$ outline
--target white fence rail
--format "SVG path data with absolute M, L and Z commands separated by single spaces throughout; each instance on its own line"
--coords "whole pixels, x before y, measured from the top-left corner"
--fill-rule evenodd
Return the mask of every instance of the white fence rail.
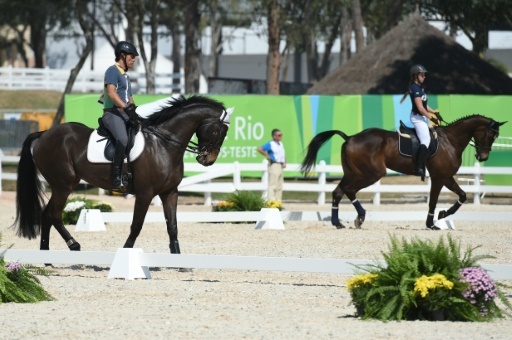
M 359 265 L 375 264 L 378 260 L 346 259 L 294 258 L 220 255 L 144 253 L 141 248 L 128 249 L 120 248 L 116 253 L 108 252 L 82 251 L 78 252 L 68 251 L 0 249 L 0 253 L 5 252 L 5 260 L 33 264 L 42 264 L 46 263 L 59 264 L 76 264 L 110 266 L 108 278 L 122 278 L 132 280 L 136 278 L 152 278 L 148 268 L 157 267 L 207 269 L 251 270 L 343 274 L 352 275 Z M 482 264 L 483 268 L 488 271 L 491 277 L 496 280 L 512 280 L 512 264 Z
M 180 192 L 203 192 L 205 199 L 205 205 L 212 205 L 211 193 L 228 193 L 238 190 L 243 191 L 247 190 L 256 191 L 261 191 L 265 198 L 267 193 L 268 173 L 266 162 L 258 163 L 217 163 L 209 167 L 205 167 L 195 163 L 185 163 L 185 171 L 199 174 L 185 177 L 179 187 Z M 471 167 L 460 167 L 457 176 L 468 175 L 473 176 L 472 180 L 465 185 L 461 185 L 462 189 L 468 193 L 474 193 L 474 203 L 479 205 L 481 195 L 490 193 L 507 194 L 512 194 L 512 185 L 495 186 L 481 184 L 484 180 L 483 176 L 488 174 L 499 175 L 512 175 L 512 167 L 483 167 L 478 163 Z M 318 194 L 317 201 L 319 205 L 325 204 L 325 195 L 335 189 L 336 184 L 327 183 L 327 174 L 342 176 L 341 165 L 328 165 L 321 161 L 315 169 L 318 177 L 316 183 L 298 183 L 294 181 L 285 181 L 283 191 L 302 192 L 314 192 Z M 380 205 L 381 193 L 423 193 L 428 195 L 430 188 L 430 183 L 410 184 L 405 185 L 393 184 L 383 184 L 379 181 L 373 185 L 361 190 L 361 192 L 373 193 L 373 204 Z M 0 179 L 5 180 L 16 180 L 16 173 L 2 173 L 2 163 L 19 163 L 19 156 L 4 156 L 0 149 Z M 261 181 L 242 181 L 242 172 L 262 172 Z M 299 164 L 288 164 L 285 172 L 298 172 Z M 397 173 L 388 170 L 388 175 Z M 445 187 L 441 192 L 450 192 Z M 2 189 L 0 180 L 0 194 Z M 219 180 L 212 182 L 213 178 Z
M 22 68 L 4 67 L 0 69 L 0 89 L 9 90 L 51 90 L 64 92 L 71 70 L 54 69 L 46 68 L 42 69 L 32 68 Z M 100 92 L 103 87 L 104 76 L 104 72 L 87 71 L 83 70 L 79 75 L 73 86 L 72 92 Z M 173 79 L 180 79 L 182 75 L 178 73 L 157 73 L 155 80 L 156 94 L 170 94 L 174 90 L 181 91 L 182 83 L 173 84 Z M 132 84 L 132 89 L 134 93 L 146 93 L 146 84 L 145 73 L 130 72 L 130 77 Z

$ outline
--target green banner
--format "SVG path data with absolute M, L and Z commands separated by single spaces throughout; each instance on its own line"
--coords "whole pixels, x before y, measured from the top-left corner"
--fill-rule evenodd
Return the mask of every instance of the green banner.
M 374 127 L 390 130 L 396 130 L 400 120 L 410 126 L 409 117 L 411 106 L 409 98 L 400 105 L 401 95 L 288 96 L 244 95 L 212 95 L 211 97 L 221 101 L 228 107 L 235 107 L 227 138 L 221 151 L 219 162 L 229 163 L 236 161 L 243 163 L 257 163 L 263 160 L 262 156 L 256 151 L 257 147 L 270 140 L 272 129 L 277 128 L 283 131 L 283 139 L 288 163 L 300 163 L 305 155 L 305 150 L 310 141 L 317 133 L 328 130 L 340 130 L 349 135 L 355 134 L 364 129 Z M 430 95 L 429 106 L 439 109 L 444 119 L 448 122 L 474 114 L 481 114 L 499 121 L 511 121 L 501 127 L 500 136 L 512 136 L 512 118 L 508 111 L 512 104 L 512 96 L 442 95 Z M 98 94 L 82 95 L 67 95 L 65 101 L 66 121 L 80 122 L 92 128 L 96 128 L 98 119 L 102 114 L 102 106 L 97 103 Z M 343 140 L 337 135 L 320 150 L 317 161 L 323 160 L 330 164 L 341 164 L 340 153 Z M 139 106 L 168 96 L 163 95 L 135 95 L 134 100 Z M 463 156 L 463 165 L 470 166 L 475 163 L 474 148 L 468 147 Z M 503 166 L 512 166 L 510 158 L 500 157 L 505 160 L 498 163 Z M 185 162 L 195 162 L 195 155 L 186 153 Z

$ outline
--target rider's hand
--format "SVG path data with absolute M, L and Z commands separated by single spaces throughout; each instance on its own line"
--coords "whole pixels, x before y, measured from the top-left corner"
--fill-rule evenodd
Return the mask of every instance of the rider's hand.
M 433 124 L 434 126 L 438 126 L 440 125 L 439 120 L 439 119 L 435 117 L 431 117 L 430 120 Z
M 444 121 L 438 110 L 437 109 L 434 113 L 438 120 L 440 121 Z
M 128 116 L 130 120 L 136 121 L 138 120 L 138 116 L 136 112 L 136 107 L 134 104 L 130 104 L 123 109 L 124 111 Z
M 126 123 L 127 127 L 131 128 L 135 128 L 138 124 L 138 121 L 137 120 L 129 119 Z

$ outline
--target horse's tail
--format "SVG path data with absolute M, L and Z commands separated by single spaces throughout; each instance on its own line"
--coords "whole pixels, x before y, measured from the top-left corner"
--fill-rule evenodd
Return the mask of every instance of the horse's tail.
M 32 142 L 40 137 L 43 132 L 36 132 L 29 135 L 24 141 L 18 166 L 17 175 L 16 215 L 15 223 L 12 225 L 17 226 L 16 232 L 18 236 L 30 239 L 36 238 L 40 234 L 41 226 L 41 220 L 43 208 L 44 194 L 41 182 L 38 176 L 37 170 L 32 156 L 31 149 Z
M 313 138 L 309 145 L 307 149 L 307 153 L 300 167 L 302 173 L 306 175 L 310 172 L 312 167 L 315 165 L 316 161 L 317 154 L 322 145 L 328 141 L 332 137 L 337 134 L 346 140 L 349 138 L 346 134 L 341 131 L 337 130 L 332 130 L 326 131 L 320 133 Z

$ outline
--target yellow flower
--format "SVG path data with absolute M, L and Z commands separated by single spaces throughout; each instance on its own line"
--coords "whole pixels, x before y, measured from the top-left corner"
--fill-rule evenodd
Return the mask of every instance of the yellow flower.
M 221 201 L 217 203 L 217 207 L 222 208 L 226 208 L 235 206 L 233 202 Z
M 454 284 L 451 281 L 447 280 L 445 276 L 441 274 L 435 274 L 431 276 L 424 275 L 415 280 L 414 288 L 414 292 L 420 294 L 424 299 L 428 294 L 430 290 L 441 288 L 445 288 L 451 290 Z
M 377 274 L 371 273 L 366 273 L 368 274 L 364 274 L 356 276 L 347 280 L 347 289 L 349 290 L 353 290 L 359 287 L 364 285 L 371 284 L 378 276 Z
M 270 200 L 265 202 L 265 207 L 268 208 L 274 208 L 281 209 L 282 207 L 282 202 L 278 200 Z

